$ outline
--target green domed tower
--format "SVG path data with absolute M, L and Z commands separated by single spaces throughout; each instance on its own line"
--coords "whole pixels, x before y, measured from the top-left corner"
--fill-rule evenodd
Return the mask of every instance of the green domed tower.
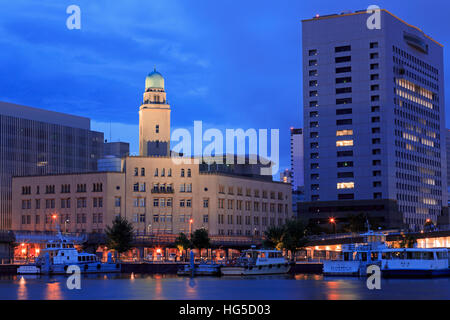
M 139 126 L 140 146 L 140 156 L 169 156 L 170 148 L 170 105 L 167 104 L 166 95 L 164 88 L 164 79 L 161 73 L 157 72 L 155 67 L 153 72 L 149 73 L 145 80 L 145 89 L 143 103 L 140 108 L 139 114 L 140 122 Z

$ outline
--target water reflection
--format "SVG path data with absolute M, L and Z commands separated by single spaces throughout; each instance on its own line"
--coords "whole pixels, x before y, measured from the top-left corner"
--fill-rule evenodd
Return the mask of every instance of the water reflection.
M 19 301 L 20 300 L 26 300 L 28 297 L 27 292 L 26 281 L 24 277 L 21 277 L 19 281 L 19 286 L 17 296 Z
M 46 290 L 45 299 L 48 300 L 58 300 L 62 299 L 61 288 L 61 284 L 62 283 L 58 282 L 47 283 Z

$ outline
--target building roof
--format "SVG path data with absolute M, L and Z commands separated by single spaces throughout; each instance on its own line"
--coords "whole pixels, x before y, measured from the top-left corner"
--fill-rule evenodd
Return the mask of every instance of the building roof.
M 363 14 L 367 14 L 367 10 L 359 10 L 359 11 L 347 13 L 348 12 L 344 12 L 340 14 L 333 14 L 321 16 L 319 15 L 311 19 L 305 19 L 301 21 L 303 22 L 321 20 L 335 18 L 349 16 Z M 385 9 L 380 9 L 381 11 L 386 13 L 390 15 L 399 21 L 410 27 L 415 29 L 423 34 L 424 36 L 438 45 L 442 47 L 444 47 L 443 45 L 432 38 L 426 34 L 419 28 L 408 23 L 398 17 L 387 10 Z

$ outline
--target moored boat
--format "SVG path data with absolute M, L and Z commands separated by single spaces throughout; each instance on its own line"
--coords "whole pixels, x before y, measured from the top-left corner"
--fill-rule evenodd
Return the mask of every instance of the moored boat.
M 324 275 L 333 276 L 365 276 L 366 274 L 367 267 L 371 265 L 381 265 L 381 254 L 387 247 L 385 243 L 385 234 L 374 232 L 369 229 L 367 233 L 362 234 L 363 240 L 363 244 L 353 244 L 343 245 L 342 248 L 341 258 L 338 260 L 325 260 L 323 263 L 323 271 Z
M 229 262 L 224 266 L 221 267 L 221 274 L 228 276 L 255 275 L 285 274 L 289 272 L 291 266 L 288 260 L 284 257 L 280 251 L 276 250 L 262 250 L 251 249 L 243 252 L 241 256 L 235 262 Z
M 438 249 L 403 248 L 405 249 L 388 249 L 383 251 L 381 269 L 383 277 L 390 278 L 439 277 L 450 275 L 448 249 L 444 248 Z

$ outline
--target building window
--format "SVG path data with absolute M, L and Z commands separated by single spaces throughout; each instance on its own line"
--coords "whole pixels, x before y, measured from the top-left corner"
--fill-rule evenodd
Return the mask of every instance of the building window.
M 159 125 L 156 125 L 155 132 L 158 133 L 159 133 Z
M 338 190 L 345 189 L 354 189 L 355 185 L 354 182 L 345 182 L 341 183 L 337 183 L 337 188 Z
M 354 145 L 354 141 L 352 140 L 340 140 L 342 141 L 337 141 L 336 143 L 336 147 L 347 147 L 352 146 Z
M 345 45 L 347 46 L 343 46 L 335 47 L 335 53 L 344 52 L 352 51 L 351 50 L 351 46 L 349 45 Z
M 203 206 L 204 208 L 208 208 L 209 206 L 209 199 L 204 199 L 203 202 Z
M 351 130 L 342 130 L 336 131 L 336 136 L 352 136 L 353 134 L 353 130 L 349 129 Z

